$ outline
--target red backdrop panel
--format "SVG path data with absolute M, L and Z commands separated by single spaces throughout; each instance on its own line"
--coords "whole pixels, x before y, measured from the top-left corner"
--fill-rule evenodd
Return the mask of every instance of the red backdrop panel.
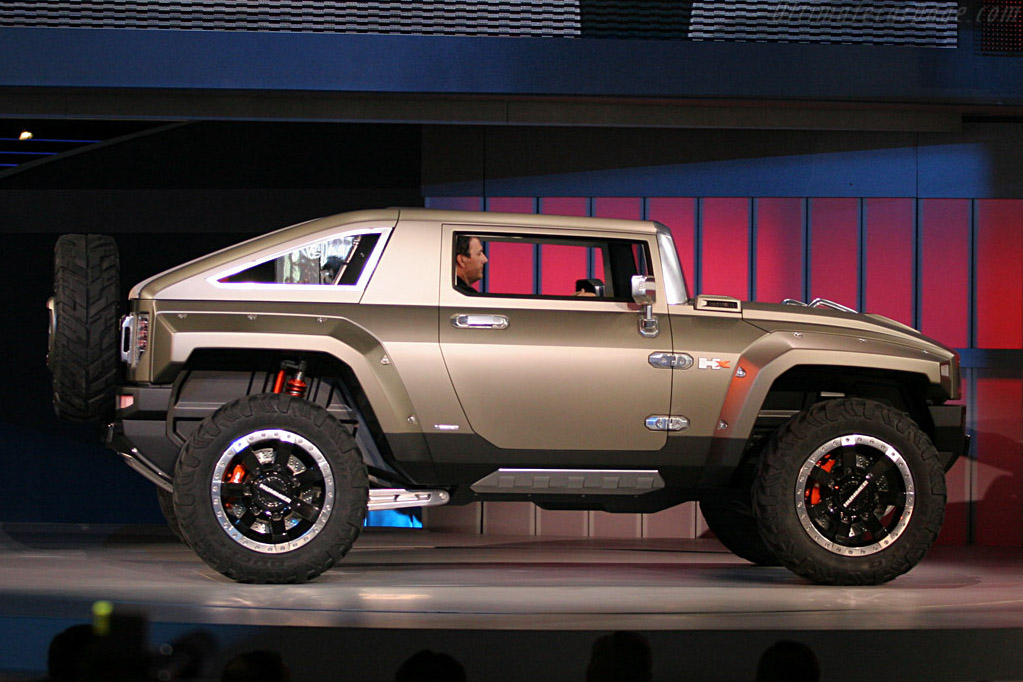
M 754 256 L 756 264 L 756 272 L 754 298 L 759 301 L 776 303 L 788 298 L 803 299 L 803 260 L 804 256 L 803 221 L 803 200 L 796 198 L 763 198 L 756 201 L 756 218 L 757 232 Z
M 889 198 L 866 199 L 866 260 L 864 268 L 865 282 L 864 311 L 881 314 L 908 325 L 913 325 L 914 290 L 915 228 L 915 203 L 913 199 Z
M 453 210 L 480 211 L 483 205 L 483 200 L 479 197 L 427 197 L 424 204 L 426 208 L 436 209 Z
M 544 197 L 540 199 L 540 213 L 550 215 L 577 216 L 587 216 L 589 209 L 589 200 L 585 197 Z
M 535 213 L 535 200 L 531 197 L 491 197 L 486 200 L 486 210 L 492 212 L 529 213 Z
M 701 293 L 727 295 L 746 300 L 749 296 L 749 198 L 707 198 L 702 201 L 701 248 L 701 282 L 696 283 L 696 290 Z
M 487 244 L 487 250 L 489 261 L 487 265 L 487 291 L 491 293 L 514 294 L 534 294 L 534 246 L 530 244 L 492 241 Z
M 965 199 L 925 199 L 920 202 L 921 222 L 920 251 L 920 327 L 922 332 L 954 348 L 963 348 L 969 345 L 968 335 L 970 308 L 969 291 L 970 227 L 970 201 Z
M 593 215 L 598 217 L 628 219 L 637 220 L 642 218 L 642 199 L 631 197 L 599 197 L 593 199 Z
M 587 249 L 583 247 L 546 244 L 541 246 L 541 280 L 540 293 L 546 295 L 572 295 L 575 291 L 576 279 L 587 277 Z
M 859 200 L 848 198 L 810 199 L 810 298 L 822 297 L 852 308 L 858 307 L 859 271 Z
M 1023 473 L 1020 468 L 1021 452 L 1020 435 L 1023 430 L 1023 393 L 1019 377 L 979 377 L 976 386 L 976 444 L 977 460 L 976 491 L 976 544 L 1019 547 L 1023 539 L 1023 503 L 1020 498 L 1023 485 Z
M 660 222 L 670 229 L 684 274 L 687 288 L 691 295 L 693 291 L 696 258 L 695 251 L 696 234 L 695 215 L 696 200 L 692 198 L 651 198 L 648 200 L 647 213 L 648 219 Z
M 542 266 L 540 285 L 540 292 L 546 294 L 565 295 L 567 288 L 574 288 L 574 282 L 577 278 L 578 258 L 571 250 L 559 251 L 550 247 L 543 247 Z M 589 215 L 590 201 L 585 197 L 542 197 L 540 201 L 540 213 L 551 215 L 576 216 L 584 217 Z M 603 279 L 602 263 L 598 273 L 593 276 Z
M 1018 349 L 1023 347 L 1023 200 L 977 200 L 976 205 L 977 230 L 976 245 L 976 346 L 980 348 Z

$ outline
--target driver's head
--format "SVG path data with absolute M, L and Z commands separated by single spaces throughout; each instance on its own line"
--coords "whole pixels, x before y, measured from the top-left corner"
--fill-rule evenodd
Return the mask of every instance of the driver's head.
M 484 267 L 489 260 L 484 253 L 481 240 L 475 236 L 459 235 L 456 239 L 456 253 L 455 257 L 456 275 L 470 285 L 482 279 Z

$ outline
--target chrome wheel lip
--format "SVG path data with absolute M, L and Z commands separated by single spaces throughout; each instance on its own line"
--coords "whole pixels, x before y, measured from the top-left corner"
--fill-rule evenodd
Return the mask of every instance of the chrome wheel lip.
M 898 450 L 889 443 L 879 438 L 863 434 L 850 434 L 834 438 L 821 445 L 809 456 L 800 469 L 796 480 L 795 491 L 795 506 L 800 523 L 809 537 L 817 544 L 828 551 L 837 555 L 852 557 L 870 556 L 882 551 L 892 545 L 905 531 L 912 517 L 915 506 L 915 483 L 908 464 Z M 885 538 L 866 546 L 849 546 L 836 543 L 824 536 L 810 518 L 805 499 L 807 482 L 817 463 L 827 455 L 841 448 L 851 446 L 865 446 L 877 451 L 880 455 L 888 458 L 899 471 L 905 491 L 905 505 L 898 521 Z
M 210 488 L 211 500 L 215 516 L 222 530 L 234 541 L 250 550 L 265 554 L 281 554 L 296 550 L 306 545 L 319 535 L 331 516 L 334 502 L 334 481 L 329 463 L 316 445 L 299 434 L 281 429 L 264 429 L 251 432 L 235 440 L 221 455 L 214 468 Z M 262 543 L 245 536 L 236 528 L 223 504 L 221 490 L 226 469 L 242 451 L 254 444 L 267 441 L 278 441 L 290 443 L 312 459 L 322 475 L 324 483 L 323 503 L 316 521 L 300 536 L 285 543 Z

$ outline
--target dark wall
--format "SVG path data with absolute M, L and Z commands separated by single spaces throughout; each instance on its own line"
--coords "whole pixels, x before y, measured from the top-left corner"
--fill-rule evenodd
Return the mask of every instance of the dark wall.
M 1023 197 L 1023 120 L 995 122 L 967 122 L 959 133 L 720 130 L 593 128 L 554 128 L 441 126 L 424 128 L 424 193 L 429 196 L 695 196 L 997 198 Z
M 392 205 L 420 205 L 419 127 L 405 126 L 226 123 L 203 123 L 180 126 L 0 177 L 0 242 L 5 256 L 0 278 L 6 334 L 0 334 L 0 353 L 6 367 L 0 386 L 0 430 L 8 472 L 0 483 L 0 521 L 93 522 L 160 521 L 153 488 L 99 443 L 100 427 L 65 423 L 53 415 L 49 373 L 45 366 L 47 323 L 45 301 L 52 292 L 52 250 L 58 234 L 69 232 L 113 233 L 120 247 L 122 289 L 160 271 L 248 237 L 307 219 L 352 209 Z
M 0 28 L 0 87 L 167 89 L 395 93 L 551 95 L 631 97 L 751 98 L 1016 105 L 1023 103 L 1023 72 L 1018 55 L 985 55 L 976 48 L 977 11 L 967 11 L 959 20 L 957 47 L 945 49 L 882 45 L 774 44 L 751 41 L 520 38 L 241 31 L 199 31 L 26 28 Z M 85 108 L 103 106 L 96 101 L 78 103 Z

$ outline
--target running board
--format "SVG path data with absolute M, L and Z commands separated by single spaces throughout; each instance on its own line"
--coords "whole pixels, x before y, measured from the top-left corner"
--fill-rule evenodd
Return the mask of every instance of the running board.
M 571 469 L 500 469 L 473 484 L 471 488 L 474 492 L 496 494 L 523 494 L 618 495 L 638 495 L 665 488 L 665 483 L 658 470 L 593 470 Z
M 392 488 L 382 488 L 380 489 L 370 489 L 369 494 L 368 511 L 374 511 L 392 509 L 445 505 L 451 500 L 448 491 L 438 490 L 411 490 Z

